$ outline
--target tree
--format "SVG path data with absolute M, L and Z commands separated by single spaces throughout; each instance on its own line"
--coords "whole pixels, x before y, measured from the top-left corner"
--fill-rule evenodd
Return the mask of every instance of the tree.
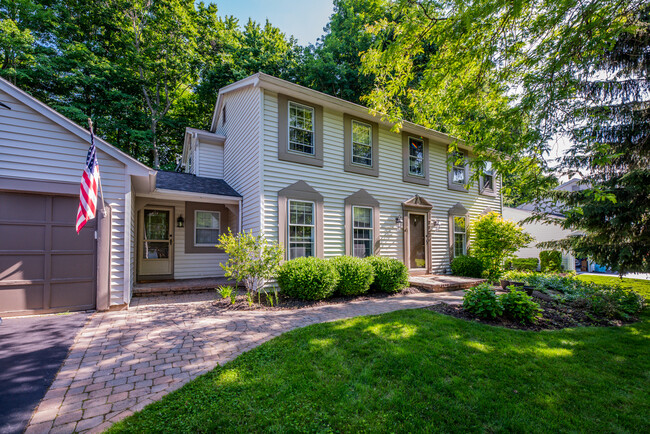
M 650 96 L 648 92 L 650 85 L 650 6 L 639 10 L 635 31 L 622 33 L 610 49 L 595 58 L 592 67 L 595 74 L 584 78 L 578 85 L 579 95 L 585 104 L 575 108 L 575 127 L 571 134 L 575 145 L 563 160 L 563 167 L 566 171 L 581 173 L 583 177 L 582 183 L 587 189 L 552 194 L 550 198 L 558 203 L 557 207 L 567 218 L 559 223 L 562 228 L 582 231 L 582 235 L 555 242 L 543 243 L 547 247 L 557 247 L 573 251 L 577 257 L 588 257 L 621 273 L 650 271 Z M 539 218 L 548 221 L 551 217 L 540 212 Z
M 532 236 L 525 232 L 522 227 L 509 220 L 504 220 L 497 212 L 491 212 L 478 218 L 472 223 L 470 232 L 473 236 L 471 247 L 471 255 L 480 260 L 483 264 L 485 277 L 492 282 L 497 281 L 503 271 L 503 265 L 505 260 L 513 256 L 516 251 L 533 241 Z

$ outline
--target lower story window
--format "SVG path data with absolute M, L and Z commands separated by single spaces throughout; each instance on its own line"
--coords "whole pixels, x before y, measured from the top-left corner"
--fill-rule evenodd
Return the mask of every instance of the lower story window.
M 289 235 L 289 259 L 304 257 L 314 256 L 314 239 L 315 223 L 314 219 L 315 207 L 313 202 L 290 200 L 289 205 L 288 233 Z
M 373 208 L 367 207 L 353 206 L 353 255 L 360 258 L 371 256 L 373 252 Z
M 467 254 L 466 247 L 467 236 L 466 225 L 466 216 L 453 216 L 454 230 L 454 257 L 465 255 Z
M 194 246 L 204 246 L 213 247 L 217 245 L 220 234 L 220 212 L 196 210 L 195 212 L 194 235 Z

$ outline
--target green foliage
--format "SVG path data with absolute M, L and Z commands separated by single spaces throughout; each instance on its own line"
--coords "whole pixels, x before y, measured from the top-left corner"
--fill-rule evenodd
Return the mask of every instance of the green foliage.
M 541 271 L 544 272 L 558 272 L 562 271 L 562 255 L 560 251 L 555 250 L 551 251 L 541 251 L 539 257 L 540 257 Z
M 284 263 L 280 268 L 277 274 L 277 281 L 282 292 L 287 296 L 297 298 L 304 300 L 320 300 L 330 297 L 336 289 L 339 278 L 336 268 L 332 263 L 324 259 L 313 257 L 304 257 L 291 260 Z
M 508 292 L 500 295 L 499 299 L 503 307 L 503 313 L 510 318 L 521 323 L 530 323 L 536 321 L 541 315 L 541 310 L 539 304 L 533 301 L 532 297 L 517 288 L 518 287 L 511 286 Z
M 348 256 L 341 256 L 330 259 L 336 269 L 339 276 L 339 280 L 336 289 L 337 294 L 351 296 L 367 293 L 374 278 L 374 269 L 370 263 L 360 258 Z
M 586 308 L 593 313 L 611 318 L 627 319 L 632 316 L 640 312 L 645 306 L 645 298 L 634 291 L 622 288 L 619 284 L 613 285 L 600 285 L 576 279 L 574 286 L 565 289 L 559 299 L 564 302 L 568 302 L 580 307 Z
M 482 277 L 483 270 L 483 266 L 481 261 L 475 257 L 463 255 L 456 257 L 452 260 L 451 265 L 452 274 L 458 276 L 478 278 Z
M 373 267 L 374 273 L 374 279 L 370 289 L 377 291 L 389 293 L 396 293 L 408 286 L 408 278 L 409 276 L 407 267 L 399 260 L 392 258 L 373 256 L 364 259 Z
M 513 255 L 516 251 L 525 246 L 534 239 L 513 221 L 504 220 L 497 212 L 491 212 L 481 216 L 472 223 L 471 230 L 474 236 L 472 243 L 472 255 L 481 261 L 484 267 L 484 276 L 492 282 L 497 281 L 503 272 L 503 267 L 504 261 Z
M 538 266 L 539 262 L 537 258 L 514 258 L 509 261 L 512 269 L 519 271 L 525 270 L 526 271 L 536 271 Z
M 219 246 L 228 256 L 228 260 L 219 264 L 225 272 L 225 276 L 234 280 L 238 287 L 240 282 L 244 283 L 248 294 L 258 291 L 263 290 L 267 281 L 274 278 L 283 256 L 283 250 L 281 246 L 267 241 L 263 236 L 253 236 L 252 231 L 233 234 L 229 228 L 228 233 L 222 234 L 219 238 Z
M 230 297 L 233 292 L 233 287 L 231 286 L 227 286 L 221 285 L 223 286 L 219 286 L 216 290 L 219 295 L 224 299 Z
M 466 290 L 463 299 L 463 308 L 468 311 L 482 318 L 493 319 L 502 315 L 503 311 L 503 307 L 499 297 L 497 296 L 495 291 L 486 282 L 475 287 Z

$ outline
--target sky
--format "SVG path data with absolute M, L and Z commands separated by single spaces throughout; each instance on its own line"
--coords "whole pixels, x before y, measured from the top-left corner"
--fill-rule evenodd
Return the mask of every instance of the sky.
M 261 24 L 265 23 L 266 19 L 288 36 L 292 35 L 297 39 L 299 44 L 304 46 L 316 43 L 317 39 L 324 34 L 323 30 L 333 12 L 333 0 L 213 0 L 208 2 L 217 4 L 219 16 L 232 15 L 239 19 L 241 26 L 247 22 L 249 17 Z

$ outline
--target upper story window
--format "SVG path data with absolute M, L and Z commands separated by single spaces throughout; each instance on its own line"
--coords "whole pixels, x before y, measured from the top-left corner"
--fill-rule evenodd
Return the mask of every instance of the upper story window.
M 409 175 L 423 177 L 424 175 L 424 142 L 420 140 L 413 137 L 408 137 L 409 151 Z
M 484 162 L 484 167 L 483 167 L 479 181 L 479 192 L 484 195 L 496 196 L 495 179 L 495 173 L 491 162 Z
M 429 185 L 429 147 L 428 140 L 424 137 L 406 133 L 402 133 L 403 157 L 403 181 L 423 185 Z
M 373 219 L 373 208 L 369 207 L 353 206 L 353 255 L 362 258 L 373 255 L 374 236 Z
M 323 107 L 308 101 L 302 101 L 283 94 L 277 94 L 278 108 L 278 160 L 321 167 L 323 166 Z
M 450 156 L 451 162 L 451 167 L 448 174 L 448 189 L 464 192 L 467 192 L 466 186 L 469 181 L 469 171 L 467 163 L 467 155 L 461 151 L 453 151 Z
M 288 206 L 289 210 L 288 229 L 289 259 L 293 259 L 301 257 L 315 256 L 314 252 L 315 236 L 315 206 L 314 202 L 292 200 L 288 200 Z
M 314 108 L 310 107 L 290 101 L 289 104 L 289 150 L 311 155 L 315 155 L 314 134 Z
M 363 166 L 372 167 L 372 126 L 367 124 L 352 120 L 352 162 Z
M 213 247 L 217 245 L 220 234 L 220 212 L 214 211 L 195 210 L 194 227 L 194 246 L 200 246 Z

